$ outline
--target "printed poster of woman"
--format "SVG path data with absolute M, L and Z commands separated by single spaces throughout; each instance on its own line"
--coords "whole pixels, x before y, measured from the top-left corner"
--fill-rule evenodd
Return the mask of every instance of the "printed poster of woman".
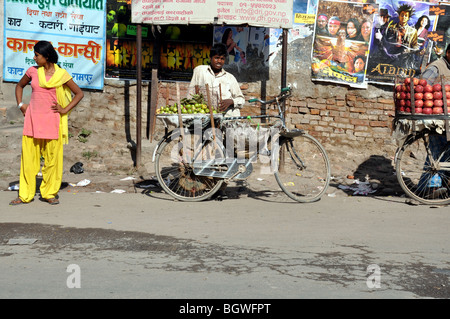
M 379 10 L 375 17 L 375 21 L 368 63 L 367 77 L 367 82 L 393 85 L 396 76 L 417 76 L 421 71 L 421 67 L 424 60 L 428 60 L 427 48 L 430 42 L 428 38 L 429 32 L 433 31 L 433 27 L 436 17 L 429 9 L 432 4 L 423 2 L 378 0 Z
M 260 27 L 251 27 L 233 26 L 225 25 L 227 26 L 214 27 L 214 43 L 223 43 L 227 46 L 228 52 L 228 59 L 223 68 L 234 75 L 239 82 L 250 82 L 259 80 L 268 79 L 269 67 L 269 62 L 270 28 Z
M 316 16 L 316 26 L 312 54 L 312 63 L 311 67 L 312 75 L 312 80 L 334 82 L 348 85 L 354 87 L 366 87 L 365 76 L 373 18 L 373 12 L 365 10 L 365 5 L 360 3 L 348 2 L 326 1 L 319 1 Z

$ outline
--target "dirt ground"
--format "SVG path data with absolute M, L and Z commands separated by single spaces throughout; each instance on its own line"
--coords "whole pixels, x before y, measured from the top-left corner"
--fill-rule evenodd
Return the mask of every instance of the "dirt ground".
M 149 143 L 141 161 L 141 167 L 137 168 L 133 165 L 130 154 L 115 157 L 115 165 L 104 164 L 110 159 L 106 158 L 82 159 L 78 155 L 76 142 L 72 142 L 71 150 L 66 151 L 63 183 L 60 192 L 70 192 L 74 193 L 83 192 L 125 192 L 129 193 L 150 192 L 162 192 L 157 181 L 151 156 L 154 146 Z M 336 194 L 363 195 L 401 196 L 403 193 L 396 179 L 393 161 L 394 151 L 373 150 L 372 152 L 365 150 L 357 150 L 347 147 L 326 145 L 331 164 L 331 172 L 332 178 L 328 192 L 328 196 L 335 196 Z M 226 192 L 229 197 L 250 196 L 264 193 L 268 196 L 275 196 L 281 191 L 273 175 L 264 173 L 256 163 L 253 172 L 245 181 L 230 182 Z M 0 178 L 0 187 L 5 190 L 9 187 L 18 184 L 18 177 L 19 171 L 16 162 L 9 167 L 3 167 L 4 172 L 9 170 L 10 174 L 3 174 Z M 70 172 L 71 165 L 83 160 L 83 173 L 77 174 Z M 38 175 L 37 179 L 39 184 L 40 179 Z M 370 182 L 362 184 L 358 182 Z
M 135 145 L 128 133 L 105 127 L 89 127 L 91 133 L 84 141 L 79 138 L 82 128 L 71 127 L 72 136 L 64 149 L 64 175 L 61 192 L 140 192 L 161 191 L 156 180 L 152 154 L 163 133 L 157 131 L 151 140 L 144 137 L 141 144 L 141 163 L 139 167 L 135 167 Z M 403 193 L 396 179 L 393 160 L 395 153 L 396 146 L 392 144 L 381 147 L 368 145 L 323 143 L 330 159 L 332 179 L 328 193 L 331 197 L 336 193 L 343 192 L 353 196 L 360 192 L 362 185 L 357 182 L 370 182 L 364 185 L 364 191 L 377 195 L 402 195 Z M 22 125 L 19 121 L 12 125 L 6 122 L 0 126 L 1 134 L 1 148 L 0 190 L 5 190 L 18 184 L 18 179 L 20 167 L 20 158 Z M 264 192 L 271 194 L 278 193 L 280 189 L 273 175 L 269 174 L 262 174 L 260 168 L 256 162 L 252 174 L 244 181 L 230 183 L 227 192 L 230 197 L 234 197 Z M 78 162 L 82 162 L 84 173 L 76 174 L 70 171 L 71 167 Z

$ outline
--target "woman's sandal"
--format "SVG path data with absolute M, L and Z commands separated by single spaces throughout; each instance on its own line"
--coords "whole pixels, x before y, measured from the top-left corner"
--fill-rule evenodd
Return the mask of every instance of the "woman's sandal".
M 49 198 L 44 200 L 46 201 L 51 205 L 55 205 L 59 204 L 59 202 L 58 198 L 54 197 L 55 198 Z
M 20 197 L 15 198 L 17 199 L 12 200 L 9 204 L 9 205 L 13 205 L 13 206 L 17 205 L 26 204 L 26 203 L 22 201 Z

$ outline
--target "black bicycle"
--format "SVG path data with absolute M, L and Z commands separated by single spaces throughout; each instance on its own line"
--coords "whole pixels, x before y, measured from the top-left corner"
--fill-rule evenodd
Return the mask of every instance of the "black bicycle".
M 250 103 L 258 102 L 262 105 L 275 104 L 278 111 L 277 115 L 265 115 L 226 117 L 219 113 L 213 116 L 203 115 L 194 116 L 190 123 L 183 119 L 183 126 L 166 133 L 155 149 L 153 158 L 157 178 L 163 190 L 174 198 L 181 201 L 202 201 L 208 199 L 218 191 L 224 182 L 246 179 L 253 170 L 253 163 L 258 159 L 272 170 L 277 182 L 285 194 L 295 201 L 305 203 L 317 201 L 325 194 L 330 182 L 330 165 L 328 155 L 320 142 L 303 130 L 287 128 L 281 105 L 291 94 L 291 88 L 284 88 L 278 96 L 271 100 L 251 99 Z M 236 127 L 243 128 L 234 123 L 247 123 L 250 128 L 249 133 L 243 133 L 245 142 L 236 137 Z M 253 134 L 255 138 L 249 138 Z

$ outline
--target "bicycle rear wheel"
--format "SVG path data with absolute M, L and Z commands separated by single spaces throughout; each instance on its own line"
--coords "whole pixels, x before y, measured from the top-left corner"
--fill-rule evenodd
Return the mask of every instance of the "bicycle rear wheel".
M 155 159 L 155 165 L 156 175 L 159 182 L 164 191 L 176 199 L 183 201 L 202 201 L 209 198 L 220 189 L 223 179 L 202 176 L 198 176 L 193 173 L 193 164 L 194 160 L 205 160 L 223 156 L 223 149 L 220 147 L 215 148 L 212 141 L 203 142 L 201 136 L 187 133 L 184 139 L 178 134 L 173 134 L 167 138 L 158 148 Z M 196 154 L 199 154 L 196 158 Z
M 450 199 L 448 191 L 450 180 L 450 151 L 444 140 L 440 148 L 436 142 L 443 136 L 436 133 L 422 132 L 407 137 L 404 143 L 398 151 L 396 159 L 396 174 L 400 185 L 407 196 L 420 202 L 426 204 L 435 204 L 442 205 L 450 203 Z
M 330 163 L 326 152 L 322 145 L 313 137 L 305 133 L 303 135 L 287 138 L 281 142 L 278 156 L 275 159 L 275 177 L 282 190 L 292 199 L 299 202 L 306 203 L 317 201 L 324 195 L 330 183 Z M 284 162 L 280 161 L 282 160 L 284 151 Z

